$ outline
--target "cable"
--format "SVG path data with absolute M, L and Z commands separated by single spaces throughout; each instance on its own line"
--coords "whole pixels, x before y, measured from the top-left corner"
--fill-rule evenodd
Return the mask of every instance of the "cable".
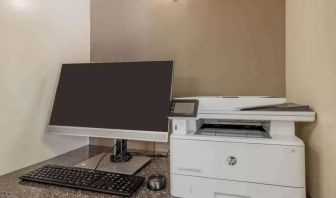
M 130 152 L 132 155 L 137 156 L 145 156 L 155 158 L 167 158 L 170 156 L 166 155 L 158 154 L 153 155 L 151 154 L 147 154 L 136 152 Z
M 115 143 L 113 147 L 112 145 L 112 148 L 106 152 L 105 153 L 100 159 L 95 168 L 94 171 L 97 170 L 97 169 L 99 166 L 101 162 L 106 156 L 107 154 L 113 151 L 116 145 Z
M 153 157 L 156 158 L 154 157 L 164 158 L 168 158 L 169 156 L 169 154 L 170 150 L 167 151 L 166 155 L 159 154 L 155 154 L 155 141 L 153 147 L 152 155 L 148 154 L 145 154 L 137 152 L 130 152 L 130 154 L 141 156 Z M 106 152 L 105 153 L 100 159 L 97 164 L 95 168 L 94 167 L 93 171 L 97 170 L 97 169 L 99 166 L 101 162 L 106 156 L 109 153 L 113 151 L 116 145 L 115 143 L 111 148 L 111 149 Z
M 155 149 L 155 142 L 154 142 L 152 154 L 146 154 L 138 152 L 129 152 L 133 155 L 142 156 L 152 157 L 154 158 L 158 157 L 161 158 L 159 157 L 164 158 L 168 158 L 170 153 L 170 151 L 169 149 L 165 155 L 160 154 L 156 154 Z

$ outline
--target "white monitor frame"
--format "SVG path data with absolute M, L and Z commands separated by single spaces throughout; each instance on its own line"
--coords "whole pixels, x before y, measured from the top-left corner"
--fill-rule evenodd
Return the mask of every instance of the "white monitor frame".
M 147 141 L 164 142 L 168 142 L 168 140 L 169 132 L 157 131 L 148 131 L 134 130 L 116 129 L 94 128 L 84 127 L 62 126 L 53 125 L 49 125 L 47 131 L 48 133 L 58 135 L 63 135 L 80 136 L 89 137 L 108 138 L 123 139 L 132 140 Z

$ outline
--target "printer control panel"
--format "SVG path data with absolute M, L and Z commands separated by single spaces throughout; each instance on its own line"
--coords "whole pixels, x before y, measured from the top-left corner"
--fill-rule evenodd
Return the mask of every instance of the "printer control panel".
M 183 100 L 172 100 L 171 102 L 169 116 L 172 117 L 197 117 L 198 105 L 198 100 L 190 99 L 185 99 Z

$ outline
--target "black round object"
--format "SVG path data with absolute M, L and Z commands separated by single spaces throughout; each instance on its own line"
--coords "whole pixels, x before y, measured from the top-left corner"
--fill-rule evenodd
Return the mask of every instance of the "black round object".
M 166 180 L 165 176 L 156 174 L 155 175 L 151 175 L 148 179 L 147 187 L 151 190 L 153 190 L 157 191 L 162 189 L 165 188 L 166 184 Z
M 132 156 L 130 153 L 121 153 L 118 155 L 111 155 L 110 160 L 113 162 L 126 162 L 130 160 L 131 160 Z

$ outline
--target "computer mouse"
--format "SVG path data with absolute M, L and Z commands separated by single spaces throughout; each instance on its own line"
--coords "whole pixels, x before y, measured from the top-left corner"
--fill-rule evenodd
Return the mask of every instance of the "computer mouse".
M 154 174 L 155 175 L 151 175 L 148 179 L 147 187 L 151 190 L 153 190 L 157 191 L 162 189 L 165 188 L 166 184 L 166 177 L 162 175 Z

